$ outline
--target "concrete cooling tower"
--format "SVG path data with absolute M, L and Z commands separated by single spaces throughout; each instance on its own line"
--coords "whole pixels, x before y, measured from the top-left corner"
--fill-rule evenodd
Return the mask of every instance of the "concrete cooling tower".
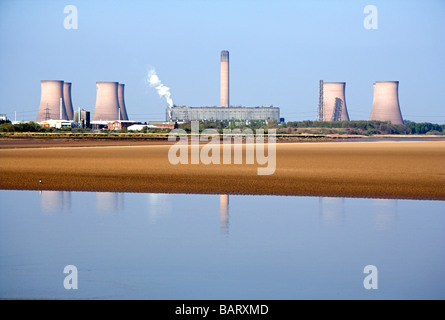
M 223 107 L 229 107 L 229 56 L 229 52 L 227 51 L 221 51 L 220 79 L 220 106 Z
M 73 109 L 71 97 L 71 86 L 72 84 L 68 82 L 65 82 L 63 85 L 63 96 L 67 118 L 69 120 L 73 120 Z
M 118 120 L 120 116 L 119 111 L 118 88 L 118 82 L 96 82 L 96 103 L 92 121 L 113 121 Z
M 36 121 L 39 122 L 52 119 L 55 120 L 67 120 L 67 116 L 63 96 L 63 91 L 64 81 L 52 80 L 41 80 L 41 98 L 40 105 Z
M 403 124 L 403 120 L 400 108 L 398 97 L 398 81 L 376 81 L 373 86 L 374 91 L 373 102 L 371 113 L 369 120 L 389 121 L 393 124 Z
M 119 84 L 118 87 L 118 99 L 120 110 L 120 120 L 128 120 L 128 116 L 125 105 L 124 96 L 124 84 Z
M 349 121 L 349 117 L 346 105 L 345 94 L 345 82 L 323 82 L 323 121 Z

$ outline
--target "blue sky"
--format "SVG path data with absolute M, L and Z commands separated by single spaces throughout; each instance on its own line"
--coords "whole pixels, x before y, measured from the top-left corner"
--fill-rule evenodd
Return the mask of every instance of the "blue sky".
M 445 72 L 445 0 L 408 1 L 334 1 L 257 0 L 133 1 L 42 1 L 0 0 L 0 113 L 6 113 L 11 120 L 17 110 L 17 120 L 35 120 L 40 102 L 40 80 L 64 80 L 72 83 L 72 97 L 74 109 L 81 107 L 93 112 L 96 98 L 96 81 L 116 81 L 125 84 L 125 100 L 130 119 L 139 121 L 164 120 L 166 103 L 146 81 L 148 70 L 154 68 L 164 85 L 169 86 L 174 104 L 194 106 L 219 105 L 219 62 L 221 50 L 230 50 L 230 102 L 234 105 L 255 106 L 272 104 L 281 108 L 281 116 L 289 120 L 315 120 L 317 116 L 318 92 L 318 81 L 346 81 L 346 103 L 351 120 L 368 120 L 371 111 L 373 82 L 398 80 L 400 105 L 404 119 L 423 122 L 445 123 L 445 92 L 442 79 Z M 378 30 L 366 30 L 362 22 L 367 15 L 363 12 L 365 5 L 374 5 L 378 10 Z M 64 29 L 65 5 L 75 5 L 78 11 L 78 30 Z

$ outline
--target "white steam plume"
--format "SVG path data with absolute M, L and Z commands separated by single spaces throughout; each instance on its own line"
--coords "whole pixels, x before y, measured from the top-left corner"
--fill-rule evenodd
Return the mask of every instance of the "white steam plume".
M 155 70 L 151 69 L 148 73 L 147 80 L 150 86 L 155 88 L 160 97 L 166 98 L 165 99 L 167 103 L 170 108 L 173 107 L 173 102 L 171 98 L 171 96 L 170 89 L 164 85 L 163 85 L 161 81 L 157 75 Z

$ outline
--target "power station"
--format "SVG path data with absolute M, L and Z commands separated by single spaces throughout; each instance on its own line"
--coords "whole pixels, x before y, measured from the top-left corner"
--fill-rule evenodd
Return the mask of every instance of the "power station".
M 403 120 L 400 108 L 398 96 L 398 89 L 399 81 L 376 81 L 373 85 L 373 89 L 374 91 L 372 108 L 369 120 L 389 121 L 393 124 L 403 124 Z
M 230 120 L 247 121 L 260 120 L 265 121 L 269 120 L 280 121 L 280 108 L 269 105 L 254 107 L 230 106 L 229 69 L 229 51 L 223 49 L 220 56 L 220 106 L 191 107 L 187 106 L 168 106 L 166 110 L 166 119 L 169 123 L 174 122 L 184 122 L 196 120 L 209 121 L 223 121 Z M 69 121 L 78 123 L 81 128 L 89 124 L 89 113 L 82 109 L 74 112 L 71 95 L 72 83 L 61 80 L 41 80 L 41 98 L 36 121 L 40 123 L 55 121 L 60 122 L 59 127 L 69 126 Z M 96 128 L 104 128 L 111 122 L 126 122 L 115 126 L 120 127 L 130 123 L 126 107 L 124 95 L 125 84 L 116 82 L 96 82 L 96 102 L 91 124 L 96 124 Z M 403 120 L 398 97 L 399 81 L 376 81 L 373 85 L 374 92 L 371 113 L 368 120 L 389 121 L 393 124 L 403 124 Z M 346 82 L 326 82 L 319 80 L 318 121 L 350 121 L 346 101 L 345 90 Z
M 166 107 L 166 121 L 172 121 L 185 122 L 194 120 L 211 121 L 238 120 L 242 121 L 261 120 L 265 121 L 270 120 L 274 120 L 278 122 L 280 119 L 280 109 L 277 107 L 269 106 L 247 107 L 230 105 L 229 86 L 229 51 L 223 50 L 221 52 L 220 67 L 220 107 L 214 106 L 197 107 L 183 106 Z

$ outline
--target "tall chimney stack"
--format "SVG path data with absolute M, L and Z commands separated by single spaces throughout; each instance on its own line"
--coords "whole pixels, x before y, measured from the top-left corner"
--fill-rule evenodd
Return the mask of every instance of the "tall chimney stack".
M 220 83 L 220 106 L 223 107 L 228 107 L 230 106 L 229 101 L 229 52 L 225 50 L 221 52 L 221 65 L 220 78 L 221 76 Z

